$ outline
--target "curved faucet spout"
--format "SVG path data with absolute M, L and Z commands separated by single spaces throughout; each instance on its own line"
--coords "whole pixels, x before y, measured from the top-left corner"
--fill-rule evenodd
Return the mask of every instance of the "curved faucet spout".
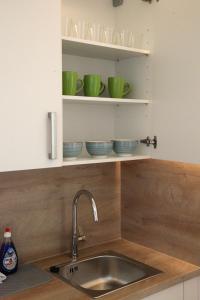
M 91 198 L 91 200 L 93 212 L 94 221 L 97 222 L 98 222 L 98 213 L 96 205 L 94 198 Z
M 86 195 L 90 201 L 91 203 L 93 213 L 94 221 L 94 222 L 98 222 L 98 213 L 94 197 L 88 190 L 81 190 L 77 192 L 73 200 L 73 204 L 72 211 L 73 209 L 72 216 L 72 256 L 73 260 L 76 260 L 78 255 L 78 240 L 79 240 L 83 237 L 78 237 L 78 232 L 77 213 L 78 203 L 81 196 L 82 195 Z

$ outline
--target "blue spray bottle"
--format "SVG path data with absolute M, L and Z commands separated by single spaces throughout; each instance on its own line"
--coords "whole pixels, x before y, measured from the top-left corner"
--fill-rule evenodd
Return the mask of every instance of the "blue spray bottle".
M 11 229 L 9 228 L 5 228 L 4 235 L 4 240 L 0 250 L 0 272 L 1 272 L 6 275 L 12 274 L 13 273 L 17 271 L 18 265 L 18 257 L 16 249 L 13 242 L 12 243 L 11 234 Z

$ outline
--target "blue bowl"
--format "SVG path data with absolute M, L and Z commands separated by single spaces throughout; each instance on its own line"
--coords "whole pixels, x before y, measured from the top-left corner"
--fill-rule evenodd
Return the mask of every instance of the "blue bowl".
M 112 151 L 113 147 L 113 142 L 111 141 L 87 141 L 86 144 L 86 148 L 89 154 L 94 157 L 100 158 L 104 158 L 108 156 Z
M 80 155 L 82 151 L 83 143 L 81 142 L 64 142 L 63 145 L 63 157 L 67 159 L 68 160 L 72 160 L 77 159 L 79 155 Z
M 137 146 L 137 141 L 131 140 L 125 140 L 121 139 L 123 140 L 113 140 L 113 149 L 115 153 L 119 156 L 131 156 L 136 148 Z

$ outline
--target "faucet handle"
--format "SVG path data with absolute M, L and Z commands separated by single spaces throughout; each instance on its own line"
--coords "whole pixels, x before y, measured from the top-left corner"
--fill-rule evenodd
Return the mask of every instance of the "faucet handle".
M 86 240 L 86 236 L 84 234 L 83 230 L 81 226 L 78 226 L 78 241 L 85 241 Z

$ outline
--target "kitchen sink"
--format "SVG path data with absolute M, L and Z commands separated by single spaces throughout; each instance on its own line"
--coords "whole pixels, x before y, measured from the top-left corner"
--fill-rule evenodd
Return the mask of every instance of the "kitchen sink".
M 62 265 L 54 266 L 50 267 L 50 271 L 55 273 L 60 278 L 66 282 L 88 294 L 91 298 L 97 298 L 109 293 L 145 279 L 159 274 L 161 273 L 161 271 L 139 262 L 119 254 L 112 252 L 109 252 L 93 257 Z

